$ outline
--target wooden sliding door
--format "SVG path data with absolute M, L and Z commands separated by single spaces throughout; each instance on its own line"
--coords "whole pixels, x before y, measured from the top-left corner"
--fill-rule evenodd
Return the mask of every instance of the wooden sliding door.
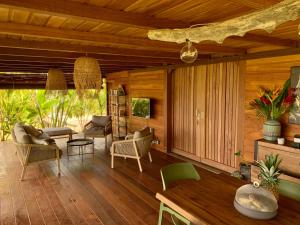
M 242 98 L 242 88 L 241 71 L 242 63 L 238 62 L 227 62 L 200 66 L 176 69 L 173 74 L 173 152 L 228 171 L 233 170 L 237 165 L 236 159 L 234 153 L 242 148 L 242 138 L 241 111 L 243 107 Z
M 173 104 L 172 111 L 173 109 L 173 146 L 172 150 L 176 153 L 196 160 L 200 160 L 200 149 L 205 147 L 205 142 L 204 136 L 205 128 L 205 83 L 206 77 L 205 73 L 206 69 L 205 67 L 188 67 L 184 68 L 180 68 L 175 70 L 172 76 L 173 94 L 172 98 Z

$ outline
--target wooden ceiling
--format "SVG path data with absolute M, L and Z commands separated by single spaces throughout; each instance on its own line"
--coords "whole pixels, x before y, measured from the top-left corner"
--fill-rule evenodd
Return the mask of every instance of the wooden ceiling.
M 177 64 L 181 64 L 179 53 L 183 45 L 149 40 L 147 36 L 148 29 L 159 28 L 180 28 L 187 27 L 193 24 L 221 21 L 246 14 L 254 11 L 263 9 L 281 1 L 279 0 L 146 0 L 54 0 L 49 1 L 31 0 L 0 0 L 0 73 L 0 86 L 6 87 L 10 81 L 17 85 L 22 85 L 23 78 L 28 76 L 27 82 L 34 84 L 36 78 L 40 78 L 39 82 L 44 85 L 45 77 L 42 73 L 46 73 L 49 68 L 61 68 L 70 78 L 73 71 L 73 63 L 77 57 L 87 55 L 98 59 L 103 74 L 118 71 Z M 219 57 L 236 56 L 241 57 L 272 50 L 298 50 L 299 41 L 298 28 L 299 20 L 281 25 L 271 34 L 261 31 L 250 32 L 243 37 L 230 37 L 221 45 L 211 42 L 203 43 L 196 45 L 200 55 L 198 61 Z M 15 74 L 13 82 L 8 72 L 20 72 L 19 78 Z

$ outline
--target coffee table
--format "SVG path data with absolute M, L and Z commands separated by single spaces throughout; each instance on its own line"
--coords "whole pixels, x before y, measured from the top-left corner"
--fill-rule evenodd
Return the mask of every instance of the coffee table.
M 93 139 L 81 138 L 76 138 L 78 139 L 74 139 L 67 141 L 67 155 L 69 160 L 69 156 L 81 155 L 82 160 L 83 162 L 83 155 L 86 154 L 93 154 L 93 159 L 94 157 L 94 143 Z M 77 154 L 69 154 L 69 148 L 72 147 L 78 147 L 79 153 Z M 86 148 L 87 145 L 92 145 L 92 152 L 85 152 Z

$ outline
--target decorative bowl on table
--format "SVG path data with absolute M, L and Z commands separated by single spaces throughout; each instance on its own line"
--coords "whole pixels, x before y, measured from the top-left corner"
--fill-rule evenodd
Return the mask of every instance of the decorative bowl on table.
M 256 219 L 270 219 L 276 216 L 278 207 L 277 201 L 273 194 L 261 187 L 252 185 L 253 184 L 244 185 L 237 189 L 234 201 L 234 208 L 242 214 L 248 217 Z

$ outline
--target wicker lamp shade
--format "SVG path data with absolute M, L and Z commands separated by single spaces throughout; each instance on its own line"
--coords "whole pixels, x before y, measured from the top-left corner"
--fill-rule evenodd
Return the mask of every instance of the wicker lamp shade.
M 49 69 L 47 77 L 46 86 L 46 94 L 51 95 L 63 94 L 67 94 L 67 84 L 65 79 L 64 74 L 61 70 L 57 69 Z
M 73 77 L 75 86 L 77 93 L 81 96 L 83 95 L 85 90 L 90 89 L 94 89 L 100 91 L 102 84 L 102 78 L 99 64 L 97 60 L 93 58 L 89 57 L 80 57 L 76 59 L 74 66 L 74 73 Z

